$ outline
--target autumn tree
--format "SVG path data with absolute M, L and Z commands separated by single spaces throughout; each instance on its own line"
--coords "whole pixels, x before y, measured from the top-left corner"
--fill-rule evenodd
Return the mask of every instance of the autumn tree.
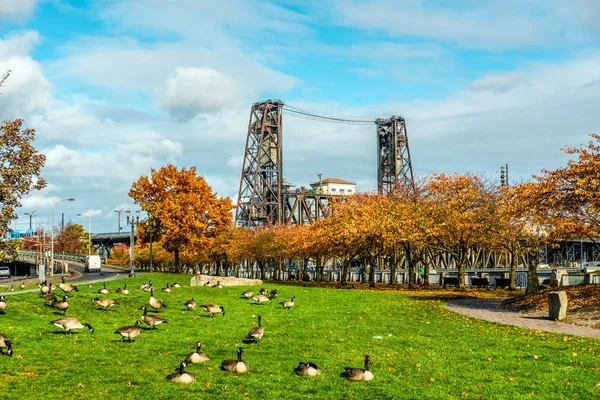
M 64 229 L 55 236 L 55 243 L 59 245 L 55 248 L 61 252 L 72 253 L 87 253 L 88 235 L 85 231 L 82 225 L 69 222 L 64 227 Z
M 152 168 L 150 177 L 142 177 L 132 185 L 129 195 L 155 222 L 156 239 L 164 249 L 174 254 L 175 271 L 180 272 L 180 254 L 186 251 L 191 252 L 197 249 L 207 249 L 211 240 L 232 225 L 232 218 L 231 214 L 232 204 L 230 198 L 219 198 L 212 190 L 203 177 L 197 175 L 195 167 L 178 169 L 173 165 L 169 165 L 156 170 Z
M 424 187 L 426 194 L 424 198 L 424 204 L 431 216 L 428 220 L 431 224 L 427 227 L 432 245 L 452 255 L 458 270 L 459 287 L 464 288 L 464 277 L 469 254 L 471 250 L 489 239 L 490 225 L 493 215 L 494 202 L 489 187 L 479 177 L 468 174 L 462 175 L 455 174 L 451 175 L 433 175 Z
M 21 199 L 33 190 L 40 190 L 46 186 L 46 182 L 41 178 L 40 173 L 45 161 L 45 156 L 39 153 L 34 147 L 35 131 L 31 129 L 22 129 L 23 122 L 20 118 L 13 121 L 5 121 L 4 125 L 0 126 L 0 237 L 6 237 L 11 221 L 17 218 L 15 210 L 21 206 Z M 15 252 L 11 241 L 0 241 L 0 261 L 5 258 L 14 258 Z
M 115 245 L 111 250 L 107 262 L 109 264 L 124 266 L 128 266 L 130 261 L 130 254 L 129 247 L 122 243 Z

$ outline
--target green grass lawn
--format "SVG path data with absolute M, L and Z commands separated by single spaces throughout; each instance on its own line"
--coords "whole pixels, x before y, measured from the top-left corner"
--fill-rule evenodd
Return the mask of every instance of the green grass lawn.
M 84 286 L 70 298 L 67 314 L 92 325 L 96 331 L 92 336 L 87 329 L 68 336 L 48 322 L 61 317 L 35 293 L 7 297 L 8 312 L 0 317 L 0 332 L 13 340 L 14 356 L 0 356 L 0 399 L 27 398 L 99 399 L 106 398 L 172 399 L 177 398 L 254 399 L 316 399 L 483 398 L 541 398 L 588 399 L 600 396 L 599 341 L 499 325 L 467 318 L 446 310 L 434 292 L 391 292 L 309 288 L 271 283 L 265 287 L 279 289 L 281 301 L 295 295 L 296 305 L 286 312 L 277 304 L 257 305 L 239 295 L 249 287 L 217 288 L 189 286 L 189 277 L 150 273 L 138 278 L 109 281 L 107 287 L 113 291 L 109 296 L 122 302 L 114 309 L 105 313 L 90 302 L 102 284 L 90 288 Z M 119 327 L 133 324 L 141 315 L 140 306 L 148 304 L 149 293 L 135 288 L 144 280 L 152 279 L 158 288 L 176 280 L 186 286 L 168 293 L 154 292 L 169 308 L 159 313 L 170 322 L 152 331 L 145 329 L 133 343 L 121 342 L 120 336 L 113 333 Z M 260 313 L 266 332 L 260 344 L 243 344 L 251 372 L 237 376 L 219 369 L 222 360 L 233 358 L 247 331 L 257 323 L 256 318 Z M 185 370 L 196 375 L 197 381 L 186 386 L 167 382 L 166 378 L 193 349 L 195 341 L 201 341 L 211 360 L 203 364 L 192 365 Z M 345 366 L 361 367 L 364 354 L 370 354 L 375 380 L 370 382 L 348 382 L 339 376 Z M 193 297 L 199 304 L 218 303 L 225 307 L 226 317 L 209 318 L 203 310 L 184 311 L 184 302 Z M 298 377 L 292 372 L 300 360 L 317 363 L 322 372 L 318 378 Z M 124 281 L 132 293 L 126 296 L 113 293 Z

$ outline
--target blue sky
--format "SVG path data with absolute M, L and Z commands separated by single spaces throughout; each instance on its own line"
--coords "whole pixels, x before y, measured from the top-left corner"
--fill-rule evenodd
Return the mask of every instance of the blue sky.
M 47 189 L 26 198 L 20 214 L 36 209 L 49 220 L 52 206 L 60 198 L 75 197 L 78 201 L 59 205 L 68 220 L 84 223 L 76 214 L 88 210 L 93 216 L 93 232 L 116 230 L 115 209 L 134 206 L 126 194 L 134 180 L 167 163 L 196 167 L 220 195 L 236 198 L 251 103 L 267 98 L 279 98 L 294 105 L 314 110 L 371 119 L 398 114 L 406 117 L 414 171 L 419 175 L 468 171 L 498 178 L 499 166 L 509 162 L 514 181 L 524 180 L 544 168 L 554 168 L 567 160 L 559 148 L 585 142 L 589 133 L 598 132 L 600 89 L 600 3 L 588 0 L 505 1 L 347 0 L 216 1 L 192 0 L 0 0 L 0 71 L 13 70 L 0 99 L 0 118 L 22 118 L 37 131 L 36 146 L 49 157 L 43 174 L 50 184 Z M 362 191 L 373 191 L 376 182 L 375 133 L 372 127 L 339 125 L 299 119 L 284 114 L 284 176 L 299 186 L 316 180 L 315 173 L 356 181 Z M 16 225 L 20 229 L 28 219 L 23 215 Z

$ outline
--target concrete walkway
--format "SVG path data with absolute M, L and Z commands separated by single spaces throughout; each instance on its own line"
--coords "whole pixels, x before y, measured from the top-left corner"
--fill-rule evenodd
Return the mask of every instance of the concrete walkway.
M 500 304 L 505 298 L 470 298 L 468 299 L 458 299 L 448 301 L 445 305 L 447 309 L 467 316 L 487 321 L 550 332 L 600 339 L 600 330 L 592 328 L 568 324 L 550 320 L 547 318 L 532 317 L 521 313 L 504 309 Z

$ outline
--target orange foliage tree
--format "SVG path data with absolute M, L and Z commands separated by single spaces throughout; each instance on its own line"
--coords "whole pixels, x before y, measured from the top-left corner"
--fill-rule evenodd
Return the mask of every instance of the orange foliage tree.
M 212 190 L 203 177 L 197 175 L 195 167 L 178 169 L 173 165 L 169 165 L 156 170 L 152 168 L 150 177 L 142 177 L 132 185 L 129 195 L 155 222 L 156 239 L 165 250 L 174 254 L 175 271 L 181 272 L 180 263 L 180 254 L 184 251 L 191 261 L 194 254 L 208 249 L 212 240 L 232 225 L 231 211 L 233 207 L 230 198 L 219 198 Z

